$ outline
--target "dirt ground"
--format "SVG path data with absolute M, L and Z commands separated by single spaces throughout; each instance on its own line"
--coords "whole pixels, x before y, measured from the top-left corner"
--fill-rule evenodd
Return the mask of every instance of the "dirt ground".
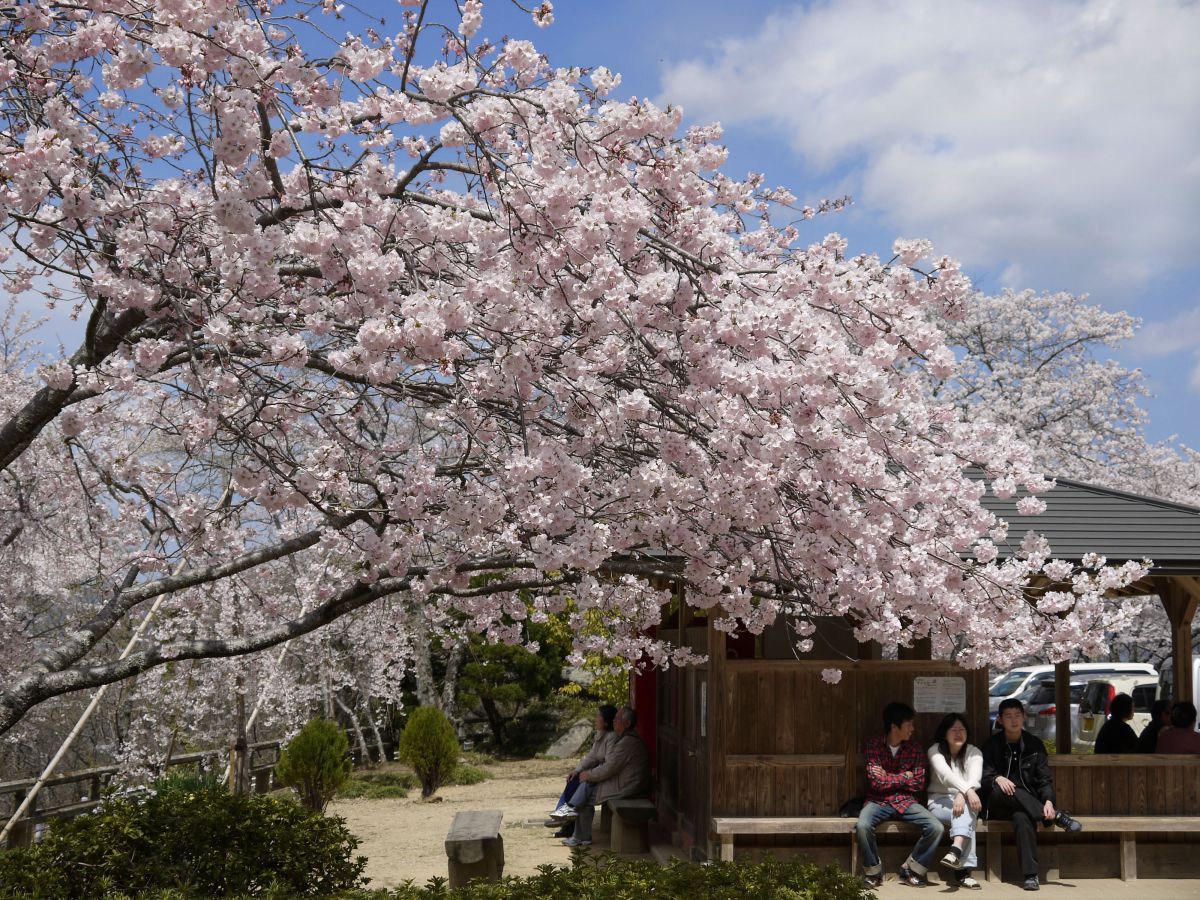
M 352 833 L 362 841 L 357 852 L 369 858 L 365 874 L 371 879 L 369 887 L 391 887 L 410 879 L 420 884 L 435 876 L 448 876 L 444 840 L 456 811 L 494 809 L 504 811 L 503 834 L 507 875 L 533 875 L 539 865 L 550 863 L 566 865 L 571 853 L 542 824 L 558 797 L 575 760 L 532 760 L 499 762 L 485 767 L 494 777 L 477 785 L 442 787 L 431 802 L 421 802 L 418 789 L 404 799 L 364 800 L 339 800 L 328 805 L 327 814 L 343 817 Z

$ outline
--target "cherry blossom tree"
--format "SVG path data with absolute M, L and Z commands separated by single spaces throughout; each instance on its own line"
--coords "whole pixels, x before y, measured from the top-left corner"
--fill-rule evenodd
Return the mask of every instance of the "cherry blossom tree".
M 991 489 L 1035 512 L 1047 483 L 1011 428 L 962 418 L 952 403 L 930 396 L 912 361 L 947 375 L 955 359 L 936 320 L 962 317 L 976 296 L 956 264 L 918 242 L 899 242 L 894 262 L 851 252 L 836 234 L 802 248 L 798 230 L 771 218 L 812 219 L 787 191 L 725 174 L 718 126 L 682 129 L 679 109 L 612 97 L 620 78 L 606 70 L 553 69 L 528 41 L 481 39 L 482 5 L 402 1 L 403 21 L 373 24 L 338 40 L 338 6 L 266 0 L 89 0 L 85 5 L 29 0 L 1 16 L 0 266 L 8 292 L 72 308 L 83 325 L 78 347 L 30 372 L 10 366 L 0 441 L 6 562 L 37 559 L 38 592 L 73 591 L 87 600 L 50 632 L 5 650 L 0 731 L 49 698 L 178 663 L 248 656 L 367 615 L 381 652 L 404 653 L 403 621 L 415 610 L 437 628 L 456 616 L 494 640 L 521 641 L 529 596 L 535 619 L 565 608 L 600 611 L 610 627 L 605 648 L 580 628 L 576 651 L 686 663 L 688 652 L 644 637 L 666 598 L 647 579 L 681 579 L 693 605 L 718 609 L 721 626 L 760 629 L 776 616 L 851 615 L 862 639 L 908 642 L 931 633 L 962 635 L 967 665 L 1033 652 L 1101 651 L 1099 635 L 1124 621 L 1102 594 L 1140 574 L 1140 567 L 1071 569 L 1037 539 L 997 563 L 1006 528 L 978 504 L 984 485 L 963 476 L 964 465 L 982 466 Z M 107 637 L 164 598 L 159 623 L 125 659 L 105 651 Z M 18 610 L 34 587 L 6 583 L 3 607 Z M 1030 600 L 1021 588 L 1036 574 L 1061 587 Z M 70 498 L 73 515 L 49 529 L 55 498 Z M 553 21 L 551 3 L 528 10 L 541 26 Z
M 964 416 L 978 415 L 1016 429 L 1033 454 L 1036 465 L 1047 473 L 1192 504 L 1200 504 L 1200 453 L 1171 441 L 1151 444 L 1143 432 L 1148 419 L 1138 400 L 1148 394 L 1140 372 L 1126 368 L 1105 354 L 1132 338 L 1139 322 L 1124 312 L 1109 312 L 1072 294 L 1006 290 L 995 296 L 976 294 L 959 319 L 942 323 L 948 340 L 960 356 L 960 364 L 949 377 L 930 377 L 934 397 L 957 406 Z

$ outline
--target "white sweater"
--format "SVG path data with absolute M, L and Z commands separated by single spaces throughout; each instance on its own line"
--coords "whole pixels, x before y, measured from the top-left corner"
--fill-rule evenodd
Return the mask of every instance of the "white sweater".
M 930 779 L 927 792 L 931 796 L 953 796 L 971 789 L 978 789 L 981 784 L 983 761 L 981 750 L 972 745 L 967 745 L 963 752 L 964 756 L 964 767 L 961 771 L 957 765 L 952 765 L 943 754 L 938 744 L 934 744 L 929 749 L 927 754 L 930 762 Z

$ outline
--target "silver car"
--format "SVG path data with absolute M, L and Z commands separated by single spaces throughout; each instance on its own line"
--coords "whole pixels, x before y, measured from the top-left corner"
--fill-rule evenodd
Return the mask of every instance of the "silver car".
M 1054 694 L 1054 673 L 1035 676 L 1021 693 L 1015 695 L 1023 704 L 1027 718 L 1025 730 L 1045 741 L 1056 740 L 1057 711 Z M 1070 685 L 1072 739 L 1075 738 L 1075 723 L 1079 702 L 1086 688 L 1087 682 L 1071 680 Z M 997 726 L 997 711 L 994 707 L 990 712 L 990 724 L 994 731 Z M 1000 701 L 996 699 L 996 707 Z

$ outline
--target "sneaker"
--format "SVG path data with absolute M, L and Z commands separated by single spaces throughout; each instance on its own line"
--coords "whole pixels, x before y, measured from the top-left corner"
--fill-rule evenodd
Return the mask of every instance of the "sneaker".
M 926 876 L 922 874 L 918 874 L 906 865 L 902 865 L 899 871 L 899 883 L 914 887 L 923 887 L 928 886 L 929 882 Z
M 574 837 L 570 837 L 561 841 L 562 845 L 569 847 L 589 847 L 593 843 L 589 840 L 581 840 Z
M 577 814 L 576 810 L 569 805 L 564 803 L 555 809 L 550 815 L 551 817 L 560 818 L 575 818 Z
M 941 858 L 940 863 L 953 869 L 957 869 L 961 868 L 963 856 L 962 848 L 955 846 L 951 846 L 945 855 Z
M 1024 879 L 1023 885 L 1023 889 L 1027 891 L 1036 891 L 1040 889 L 1038 878 L 1035 874 L 1035 876 L 1029 876 Z
M 878 873 L 876 874 L 868 874 L 863 876 L 864 885 L 869 889 L 876 889 L 881 887 L 884 879 L 882 873 Z
M 1065 812 L 1059 811 L 1053 821 L 1057 825 L 1068 832 L 1075 833 L 1082 831 L 1083 827 L 1082 823 L 1066 814 Z

